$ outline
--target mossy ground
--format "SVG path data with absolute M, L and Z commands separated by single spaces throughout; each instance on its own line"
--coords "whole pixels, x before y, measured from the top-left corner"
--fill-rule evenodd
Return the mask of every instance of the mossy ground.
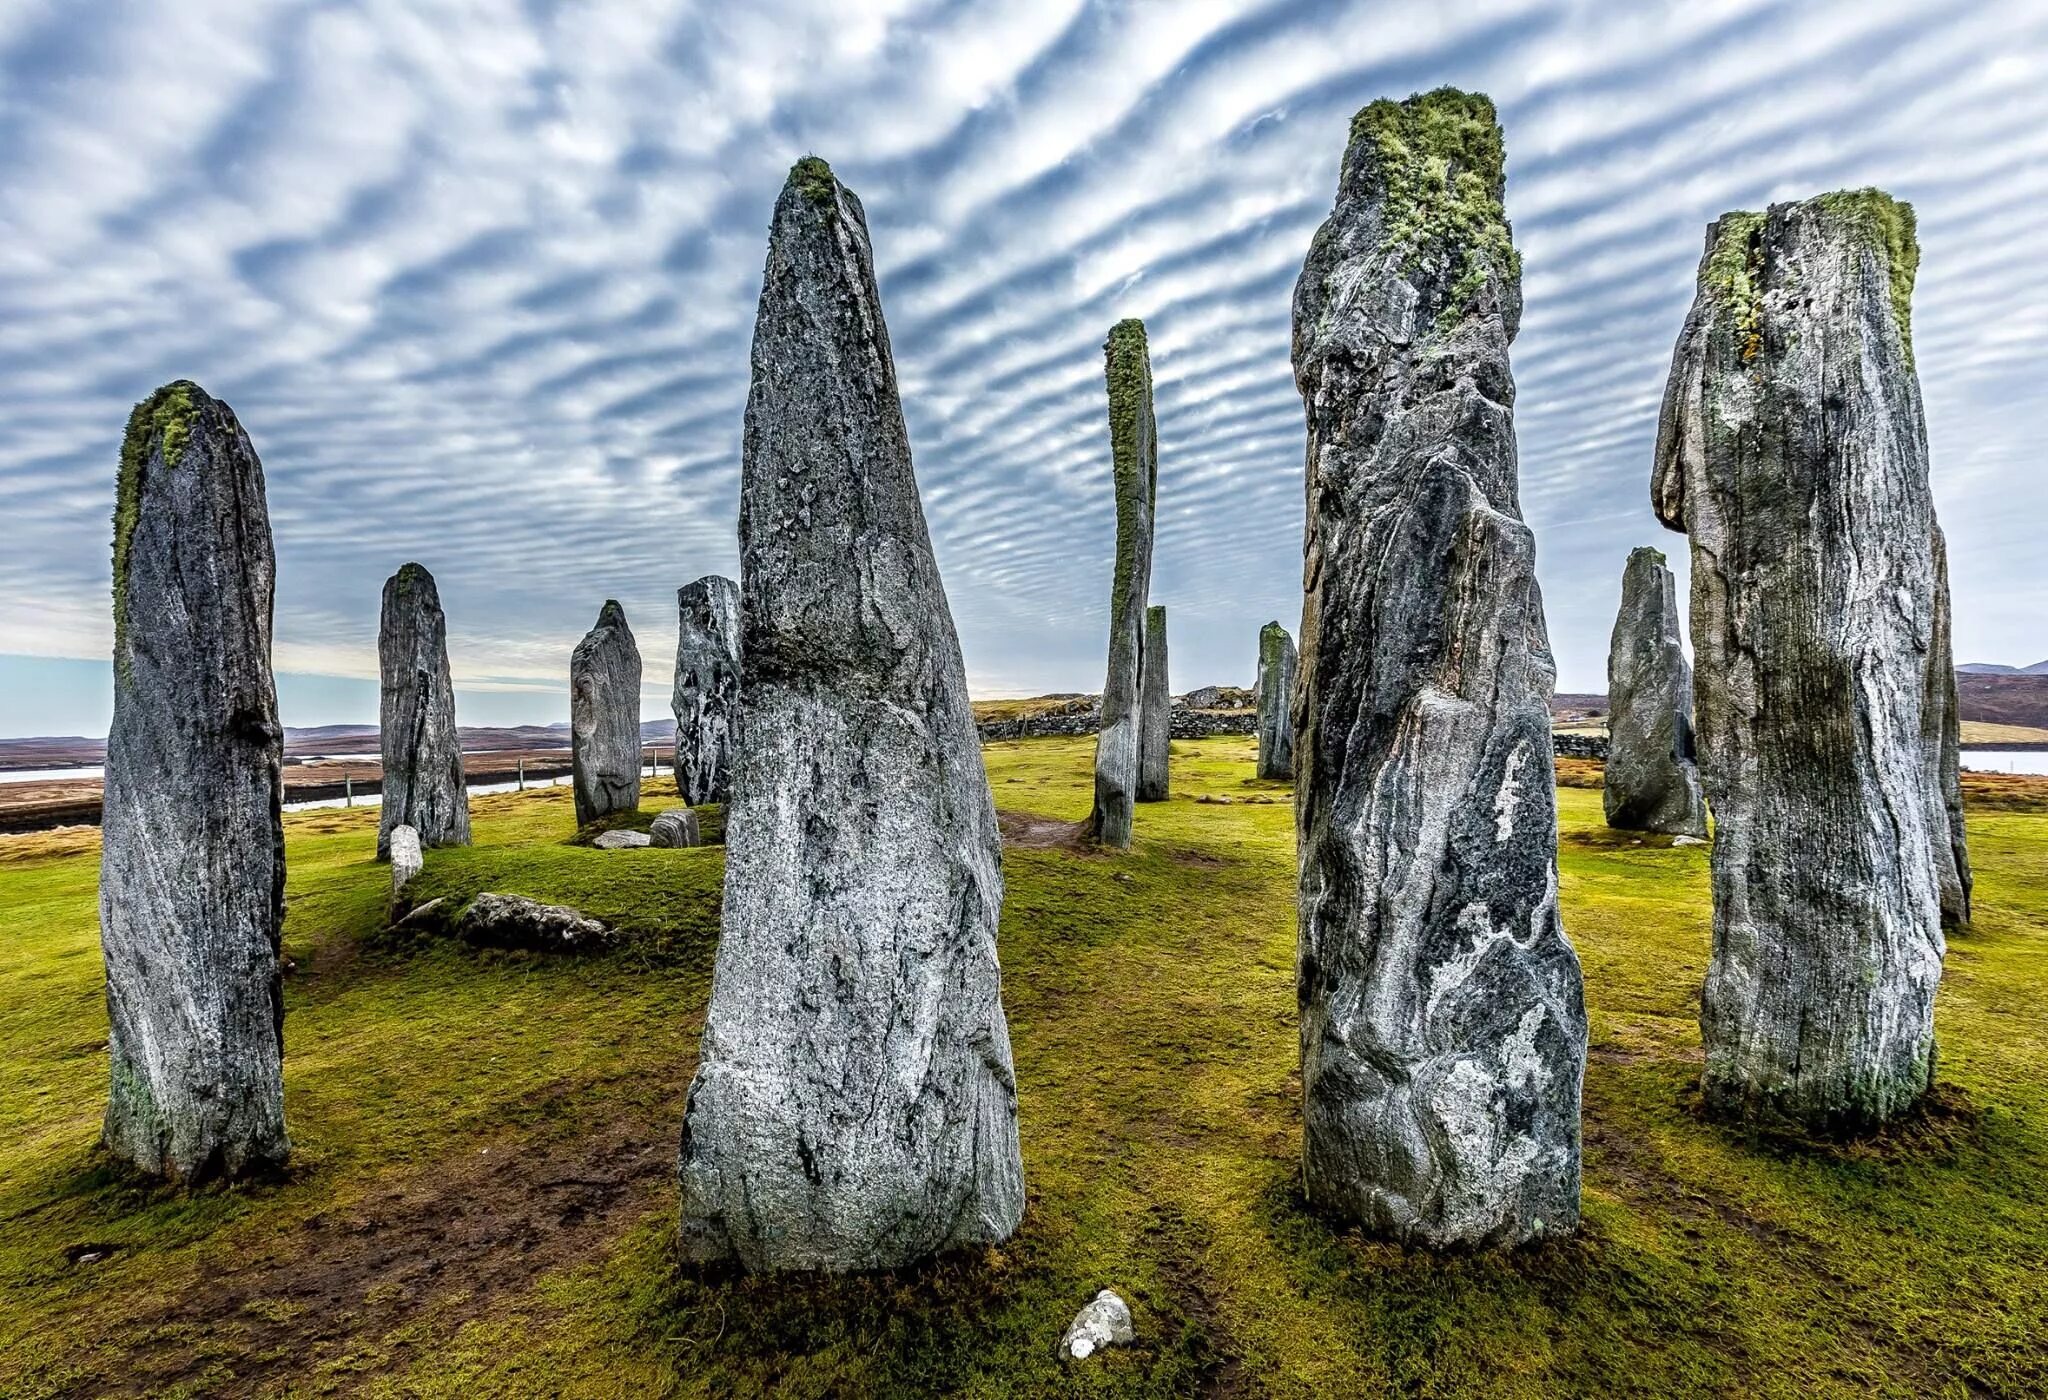
M 1576 1239 L 1506 1256 L 1429 1257 L 1370 1242 L 1304 1212 L 1297 1191 L 1291 808 L 1280 785 L 1254 783 L 1247 739 L 1174 744 L 1174 800 L 1142 808 L 1130 854 L 1013 848 L 1001 946 L 1019 1079 L 1030 1208 L 1014 1241 L 897 1275 L 822 1280 L 707 1277 L 674 1263 L 672 1154 L 708 987 L 722 853 L 574 847 L 565 788 L 478 800 L 475 848 L 428 853 L 428 894 L 499 888 L 574 904 L 642 933 L 638 951 L 580 961 L 486 954 L 379 934 L 387 872 L 371 862 L 375 809 L 289 817 L 287 1104 L 298 1155 L 285 1181 L 187 1196 L 152 1193 L 112 1176 L 93 1155 L 106 1063 L 90 840 L 38 838 L 0 869 L 0 1394 L 331 1392 L 446 1395 L 1093 1395 L 2048 1394 L 2048 1211 L 2048 814 L 1974 813 L 1979 924 L 1953 942 L 1939 1007 L 1945 1111 L 1890 1140 L 1846 1149 L 1743 1138 L 1695 1117 L 1696 1001 L 1709 938 L 1705 853 L 1607 831 L 1594 790 L 1562 788 L 1561 894 L 1591 1007 L 1584 1228 Z M 1089 808 L 1092 738 L 992 744 L 988 764 L 999 806 L 1076 820 Z M 1054 1360 L 1053 1343 L 1075 1308 L 1106 1284 L 1131 1299 L 1142 1341 L 1076 1369 Z

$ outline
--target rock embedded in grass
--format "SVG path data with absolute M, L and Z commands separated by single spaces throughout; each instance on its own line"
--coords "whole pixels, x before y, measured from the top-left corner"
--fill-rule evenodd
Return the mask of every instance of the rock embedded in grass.
M 112 1156 L 150 1174 L 187 1182 L 220 1175 L 238 1177 L 278 1166 L 289 1156 L 282 1087 L 283 1013 L 279 952 L 285 885 L 280 728 L 271 663 L 274 563 L 262 468 L 251 442 L 229 407 L 189 381 L 177 381 L 136 406 L 121 453 L 114 545 L 114 712 L 106 750 L 100 898 L 111 1074 L 102 1141 Z
M 1113 1290 L 1104 1289 L 1077 1313 L 1062 1337 L 1059 1350 L 1062 1357 L 1072 1360 L 1083 1360 L 1112 1344 L 1127 1345 L 1135 1341 L 1135 1330 L 1128 1306 Z
M 602 850 L 615 850 L 645 848 L 656 843 L 649 833 L 625 829 L 602 832 L 590 842 L 594 848 Z
M 1147 338 L 1143 322 L 1129 318 L 1113 326 L 1104 348 L 1117 524 L 1107 665 L 1095 762 L 1095 793 L 1087 828 L 1090 840 L 1121 849 L 1129 846 L 1139 778 L 1141 739 L 1141 689 L 1145 670 L 1144 635 L 1152 560 L 1157 464 L 1156 424 Z
M 1140 691 L 1139 763 L 1135 799 L 1141 802 L 1158 802 L 1168 799 L 1170 787 L 1170 751 L 1172 703 L 1167 666 L 1166 608 L 1153 605 L 1146 610 L 1143 662 Z
M 395 909 L 399 906 L 406 885 L 423 870 L 423 857 L 419 833 L 411 825 L 400 824 L 391 829 L 388 839 L 388 857 L 390 864 L 390 905 Z
M 1944 960 L 1943 912 L 1966 901 L 1968 865 L 1953 777 L 1954 714 L 1945 557 L 1931 497 L 1926 432 L 1907 319 L 1918 256 L 1911 208 L 1867 189 L 1725 215 L 1710 227 L 1693 305 L 1679 337 L 1660 417 L 1652 497 L 1660 521 L 1690 536 L 1697 731 L 1702 777 L 1715 816 L 1713 949 L 1702 998 L 1703 1094 L 1711 1109 L 1740 1121 L 1789 1121 L 1811 1132 L 1859 1131 L 1899 1117 L 1930 1088 L 1935 1068 L 1934 1002 Z
M 676 731 L 673 766 L 678 792 L 686 804 L 724 803 L 729 797 L 733 720 L 737 711 L 740 680 L 740 608 L 738 584 L 716 575 L 703 577 L 678 590 L 679 636 L 672 695 Z
M 641 657 L 621 606 L 614 600 L 605 602 L 596 624 L 574 649 L 571 664 L 572 780 L 577 825 L 583 826 L 616 812 L 638 810 L 642 756 L 640 718 Z
M 968 697 L 959 646 L 921 509 L 861 204 L 813 157 L 799 162 L 776 202 L 752 351 L 753 374 L 744 426 L 740 509 L 744 682 L 726 840 L 726 873 L 712 994 L 680 1147 L 682 1253 L 700 1262 L 734 1258 L 746 1269 L 862 1270 L 902 1266 L 947 1248 L 998 1241 L 1013 1232 L 1025 1207 L 1014 1081 L 995 942 L 1004 886 L 997 823 Z
M 692 848 L 702 845 L 700 826 L 696 813 L 687 806 L 663 811 L 654 820 L 650 829 L 651 845 L 660 848 Z
M 1661 551 L 1642 546 L 1631 552 L 1624 573 L 1620 608 L 1611 634 L 1608 664 L 1609 750 L 1604 769 L 1603 801 L 1607 824 L 1618 829 L 1702 837 L 1707 833 L 1706 811 L 1694 758 L 1691 670 L 1683 650 L 1675 582 Z
M 598 952 L 615 945 L 620 939 L 613 929 L 571 907 L 544 903 L 527 897 L 486 892 L 478 895 L 455 921 L 455 934 L 469 945 L 554 953 Z
M 413 827 L 422 848 L 469 845 L 471 837 L 464 771 L 446 643 L 446 624 L 434 578 L 422 565 L 407 562 L 383 586 L 379 625 L 381 792 L 378 856 L 388 858 L 393 830 L 401 824 Z
M 1572 1229 L 1579 1215 L 1581 1078 L 1587 1037 L 1579 968 L 1558 916 L 1550 701 L 1554 675 L 1535 575 L 1533 536 L 1519 516 L 1509 348 L 1521 314 L 1519 264 L 1505 218 L 1502 137 L 1487 98 L 1446 89 L 1400 102 L 1374 102 L 1354 119 L 1333 212 L 1317 232 L 1295 292 L 1293 362 L 1308 421 L 1306 580 L 1294 752 L 1300 873 L 1298 970 L 1304 1107 L 1304 1189 L 1313 1206 L 1393 1238 L 1437 1247 L 1507 1245 Z
M 1293 719 L 1291 708 L 1298 663 L 1297 645 L 1277 619 L 1266 624 L 1260 631 L 1258 668 L 1256 681 L 1258 753 L 1255 772 L 1262 779 L 1292 780 L 1293 774 Z

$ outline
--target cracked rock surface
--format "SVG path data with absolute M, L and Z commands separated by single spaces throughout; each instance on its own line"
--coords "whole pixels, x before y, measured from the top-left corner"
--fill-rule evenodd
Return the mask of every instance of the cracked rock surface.
M 1532 534 L 1519 516 L 1509 348 L 1520 314 L 1519 266 L 1502 208 L 1502 137 L 1488 99 L 1447 89 L 1399 102 L 1375 102 L 1355 118 L 1333 212 L 1317 233 L 1295 292 L 1293 362 L 1308 422 L 1305 599 L 1294 753 L 1300 869 L 1298 979 L 1304 1106 L 1304 1189 L 1315 1206 L 1386 1236 L 1431 1246 L 1506 1245 L 1573 1228 L 1579 1215 L 1580 1087 L 1587 1039 L 1579 965 L 1559 922 L 1549 701 L 1554 676 L 1535 573 Z
M 858 1270 L 900 1266 L 949 1247 L 1004 1239 L 1025 1206 L 1014 1080 L 995 943 L 1003 892 L 998 829 L 969 704 L 960 651 L 922 514 L 861 204 L 818 159 L 799 161 L 776 203 L 752 350 L 752 380 L 744 428 L 740 514 L 744 672 L 727 840 L 723 914 L 711 999 L 679 1153 L 682 1252 L 699 1261 L 734 1258 L 746 1269 Z
M 1712 856 L 1715 934 L 1701 1008 L 1705 1100 L 1720 1114 L 1748 1121 L 1788 1120 L 1812 1131 L 1864 1130 L 1911 1108 L 1933 1081 L 1934 1005 L 1945 950 L 1942 923 L 1967 909 L 1968 865 L 1953 774 L 1956 724 L 1944 550 L 1930 492 L 1925 428 L 1907 317 L 1918 254 L 1911 208 L 1869 189 L 1725 215 L 1710 228 L 1695 299 L 1678 341 L 1660 418 L 1652 503 L 1663 523 L 1688 535 L 1692 552 L 1691 616 L 1700 768 L 1717 827 Z
M 105 758 L 100 910 L 109 1021 L 110 1087 L 101 1140 L 111 1154 L 144 1172 L 178 1181 L 249 1174 L 282 1164 L 288 1155 L 282 1080 L 283 1006 L 278 953 L 285 889 L 280 728 L 271 663 L 274 563 L 261 463 L 230 407 L 188 381 L 177 381 L 136 406 L 124 441 L 115 524 L 113 715 Z
M 1609 752 L 1604 766 L 1603 803 L 1609 827 L 1704 838 L 1707 834 L 1706 811 L 1694 758 L 1692 675 L 1682 647 L 1675 581 L 1660 550 L 1642 546 L 1631 552 L 1624 573 L 1620 606 L 1611 636 L 1608 662 Z
M 380 665 L 380 736 L 382 791 L 378 846 L 379 859 L 390 858 L 392 833 L 400 825 L 412 826 L 423 848 L 470 844 L 471 837 L 463 765 L 446 644 L 446 624 L 433 575 L 418 563 L 406 563 L 383 585 L 378 644 Z
M 676 729 L 674 772 L 679 793 L 687 804 L 723 803 L 728 800 L 734 723 L 739 701 L 741 634 L 739 588 L 732 580 L 719 576 L 705 576 L 678 590 L 679 634 L 672 698 Z

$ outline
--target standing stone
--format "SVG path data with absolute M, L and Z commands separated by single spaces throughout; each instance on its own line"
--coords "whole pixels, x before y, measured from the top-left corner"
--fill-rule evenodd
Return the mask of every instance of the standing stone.
M 245 1175 L 282 1164 L 288 1155 L 281 1073 L 283 1012 L 279 957 L 285 877 L 282 825 L 282 742 L 271 664 L 274 564 L 261 463 L 232 410 L 189 381 L 176 381 L 141 402 L 130 418 L 121 454 L 114 531 L 114 712 L 106 751 L 100 910 L 109 1020 L 110 1088 L 101 1141 L 113 1156 L 148 1173 L 184 1182 Z
M 1703 1093 L 1711 1109 L 1744 1121 L 1784 1120 L 1820 1132 L 1864 1130 L 1908 1110 L 1931 1084 L 1935 1065 L 1933 1007 L 1945 949 L 1941 925 L 1946 863 L 1959 889 L 1967 863 L 1943 770 L 1951 715 L 1934 713 L 1951 698 L 1944 555 L 1931 502 L 1924 421 L 1907 320 L 1918 255 L 1911 208 L 1872 189 L 1725 215 L 1710 228 L 1693 305 L 1679 339 L 1660 417 L 1653 499 L 1659 520 L 1691 537 L 1697 728 L 1703 780 L 1715 815 L 1713 948 L 1702 1001 Z
M 650 828 L 650 845 L 661 848 L 692 848 L 702 845 L 701 827 L 696 813 L 688 806 L 665 810 L 655 818 Z
M 1706 812 L 1694 759 L 1691 671 L 1680 640 L 1675 581 L 1660 550 L 1642 546 L 1632 551 L 1624 572 L 1621 603 L 1611 637 L 1608 662 L 1609 752 L 1604 771 L 1603 798 L 1606 823 L 1613 828 L 1704 838 L 1707 834 Z
M 1973 879 L 1968 856 L 1960 780 L 1959 708 L 1951 636 L 1951 604 L 1944 533 L 1935 525 L 1932 538 L 1935 581 L 1934 622 L 1927 669 L 1927 689 L 1923 719 L 1923 742 L 1932 778 L 1942 794 L 1945 821 L 1935 829 L 1934 849 L 1944 928 L 1960 928 L 1970 924 Z
M 922 514 L 861 204 L 818 158 L 798 162 L 776 203 L 752 351 L 752 381 L 744 427 L 740 512 L 745 673 L 728 825 L 723 909 L 711 1000 L 681 1143 L 682 1251 L 700 1262 L 735 1257 L 746 1269 L 854 1270 L 901 1266 L 946 1248 L 1006 1239 L 1024 1210 L 1014 1077 L 995 946 L 1003 889 L 998 831 L 952 620 Z
M 1294 641 L 1277 619 L 1261 628 L 1256 686 L 1257 706 L 1256 729 L 1258 745 L 1257 776 L 1262 779 L 1292 780 L 1293 776 L 1293 739 L 1292 694 L 1297 675 L 1298 657 Z
M 1123 848 L 1130 845 L 1140 752 L 1140 689 L 1144 668 L 1144 622 L 1148 601 L 1153 539 L 1153 509 L 1157 471 L 1156 426 L 1146 334 L 1142 321 L 1129 318 L 1114 325 L 1104 346 L 1117 514 L 1116 553 L 1112 589 L 1108 661 L 1095 762 L 1094 801 L 1088 823 L 1089 838 L 1100 844 Z
M 1149 606 L 1146 613 L 1140 695 L 1140 750 L 1136 800 L 1142 802 L 1166 801 L 1169 794 L 1171 718 L 1173 703 L 1169 685 L 1166 637 L 1166 609 L 1162 606 Z
M 579 827 L 614 812 L 638 810 L 642 756 L 639 708 L 642 667 L 637 646 L 622 609 L 614 599 L 606 601 L 595 626 L 574 649 L 571 666 L 572 771 L 574 804 Z
M 678 590 L 679 634 L 672 703 L 676 726 L 674 769 L 678 790 L 686 804 L 724 803 L 728 798 L 733 719 L 737 711 L 740 676 L 740 602 L 738 584 L 721 576 L 706 576 Z
M 1509 347 L 1520 317 L 1519 261 L 1503 210 L 1503 147 L 1490 100 L 1446 88 L 1402 102 L 1376 101 L 1354 119 L 1333 213 L 1317 233 L 1295 292 L 1293 359 L 1308 425 L 1306 563 L 1295 760 L 1300 875 L 1298 972 L 1304 1103 L 1304 1191 L 1315 1205 L 1393 1238 L 1434 1246 L 1505 1245 L 1574 1228 L 1579 1212 L 1581 1079 L 1587 1038 L 1579 966 L 1558 918 L 1549 700 L 1554 680 L 1528 528 L 1519 517 Z
M 407 562 L 383 586 L 379 632 L 382 789 L 378 859 L 389 859 L 392 833 L 400 824 L 414 827 L 423 848 L 470 844 L 471 835 L 463 766 L 446 645 L 446 625 L 434 578 L 422 565 Z

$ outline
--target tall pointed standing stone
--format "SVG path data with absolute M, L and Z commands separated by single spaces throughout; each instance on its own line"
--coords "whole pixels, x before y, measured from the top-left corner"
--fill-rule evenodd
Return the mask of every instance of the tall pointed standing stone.
M 679 793 L 687 804 L 725 803 L 728 798 L 733 741 L 733 726 L 739 702 L 741 633 L 739 585 L 722 576 L 705 576 L 678 590 L 679 636 L 672 700 L 675 723 L 674 771 Z
M 114 527 L 114 713 L 106 752 L 100 911 L 109 1022 L 110 1090 L 101 1140 L 112 1155 L 146 1172 L 180 1181 L 248 1174 L 283 1163 L 288 1154 L 281 1075 L 283 1011 L 278 953 L 284 902 L 281 746 L 271 661 L 274 565 L 261 462 L 230 408 L 187 380 L 163 387 L 135 408 L 122 446 Z
M 1952 714 L 1931 714 L 1951 697 L 1944 555 L 1933 513 L 1924 422 L 1907 323 L 1918 254 L 1911 208 L 1867 189 L 1722 216 L 1710 229 L 1694 302 L 1678 341 L 1661 415 L 1652 498 L 1660 521 L 1690 536 L 1698 736 L 1703 780 L 1715 815 L 1713 950 L 1702 1000 L 1706 1102 L 1725 1116 L 1853 1132 L 1908 1110 L 1931 1084 L 1935 1061 L 1933 1007 L 1945 949 L 1941 921 L 1946 864 L 1958 887 L 1967 864 L 1944 773 Z
M 572 782 L 577 823 L 580 827 L 615 812 L 637 810 L 642 760 L 640 713 L 641 658 L 621 606 L 614 600 L 607 600 L 593 629 L 579 642 L 571 657 Z
M 1003 892 L 1000 842 L 956 636 L 922 513 L 862 207 L 820 159 L 799 161 L 776 203 L 755 333 L 743 448 L 740 513 L 744 662 L 722 917 L 711 1000 L 681 1143 L 682 1251 L 698 1261 L 735 1257 L 747 1269 L 855 1270 L 901 1266 L 945 1248 L 1006 1239 L 1025 1206 L 1014 1082 L 995 943 Z
M 1297 674 L 1298 658 L 1295 642 L 1276 619 L 1261 628 L 1256 689 L 1257 776 L 1262 779 L 1292 780 L 1294 774 L 1292 696 Z
M 1141 320 L 1127 319 L 1113 326 L 1104 348 L 1117 514 L 1116 556 L 1113 574 L 1108 658 L 1095 763 L 1094 802 L 1088 824 L 1090 838 L 1101 845 L 1129 847 L 1138 777 L 1140 741 L 1140 688 L 1144 667 L 1144 622 L 1149 593 L 1157 467 L 1156 425 L 1146 332 Z
M 461 752 L 446 644 L 446 625 L 434 578 L 422 565 L 407 562 L 387 581 L 383 589 L 379 631 L 382 788 L 378 859 L 388 859 L 392 831 L 401 825 L 413 827 L 423 848 L 470 844 L 471 835 Z
M 1170 749 L 1172 701 L 1167 663 L 1166 610 L 1164 606 L 1149 606 L 1146 612 L 1140 696 L 1140 750 L 1136 801 L 1157 802 L 1168 800 L 1170 784 Z
M 1704 838 L 1707 834 L 1706 812 L 1694 759 L 1691 671 L 1681 643 L 1675 581 L 1660 550 L 1641 546 L 1631 552 L 1624 573 L 1621 602 L 1611 636 L 1608 662 L 1609 750 L 1602 786 L 1606 823 L 1613 828 Z
M 1532 535 L 1519 516 L 1509 348 L 1520 314 L 1519 264 L 1503 208 L 1503 148 L 1491 102 L 1447 88 L 1402 102 L 1376 101 L 1354 119 L 1333 213 L 1317 233 L 1294 295 L 1294 368 L 1307 411 L 1307 535 L 1295 760 L 1300 873 L 1299 1003 L 1303 1069 L 1305 1193 L 1315 1205 L 1391 1237 L 1435 1246 L 1508 1244 L 1573 1228 L 1578 1216 L 1580 1086 L 1587 1038 L 1579 966 L 1558 919 L 1549 700 L 1554 674 L 1537 586 Z

